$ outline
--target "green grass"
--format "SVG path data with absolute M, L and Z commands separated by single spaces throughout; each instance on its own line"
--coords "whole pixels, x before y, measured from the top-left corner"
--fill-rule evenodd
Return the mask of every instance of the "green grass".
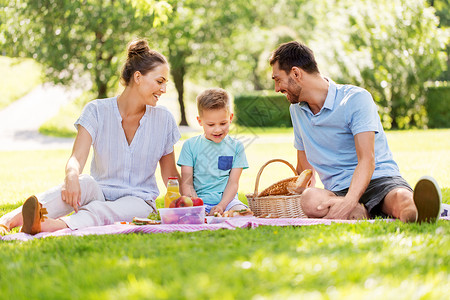
M 367 224 L 300 227 L 261 227 L 254 229 L 223 230 L 210 232 L 161 234 L 145 235 L 137 234 L 113 236 L 63 237 L 25 242 L 5 242 L 0 244 L 0 272 L 3 276 L 0 282 L 0 289 L 5 299 L 300 299 L 305 298 L 344 299 L 377 298 L 398 299 L 440 299 L 448 292 L 450 259 L 448 255 L 450 222 L 440 220 L 438 224 L 406 225 L 399 222 Z
M 30 59 L 25 59 L 11 58 L 3 56 L 0 56 L 0 74 L 2 74 L 2 79 L 0 82 L 0 90 L 2 94 L 0 98 L 0 110 L 29 92 L 35 87 L 42 82 L 41 74 L 42 72 L 41 68 L 37 63 Z
M 220 299 L 357 299 L 365 298 L 408 299 L 441 299 L 450 289 L 450 222 L 441 220 L 436 224 L 410 224 L 377 222 L 373 224 L 336 224 L 329 226 L 291 227 L 261 227 L 254 229 L 223 230 L 211 232 L 161 234 L 136 234 L 111 236 L 63 237 L 23 242 L 14 241 L 0 242 L 0 294 L 6 299 Z M 0 152 L 0 215 L 13 209 L 28 195 L 45 190 L 61 182 L 64 175 L 64 166 L 71 150 Z M 413 185 L 423 174 L 432 174 L 443 188 L 444 203 L 450 203 L 450 178 L 448 174 L 450 151 L 450 129 L 443 130 L 387 132 L 390 146 L 405 178 Z M 244 171 L 240 183 L 240 198 L 254 189 L 255 178 L 260 166 L 270 158 L 283 158 L 295 163 L 296 154 L 291 143 L 255 143 L 246 148 L 250 168 Z M 290 175 L 291 171 L 282 165 L 272 164 L 263 172 L 261 187 Z M 178 145 L 175 149 L 177 154 L 181 151 Z M 263 138 L 271 135 L 258 134 Z

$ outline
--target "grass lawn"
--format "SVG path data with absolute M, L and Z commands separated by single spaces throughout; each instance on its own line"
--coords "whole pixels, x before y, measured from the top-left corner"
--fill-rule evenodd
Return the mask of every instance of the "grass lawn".
M 450 222 L 442 220 L 435 224 L 410 224 L 377 222 L 373 224 L 336 224 L 329 226 L 291 227 L 264 227 L 211 232 L 107 236 L 63 237 L 25 242 L 0 242 L 0 293 L 4 299 L 129 299 L 133 298 L 154 299 L 339 299 L 357 298 L 416 299 L 443 299 L 450 289 Z M 33 193 L 43 191 L 61 182 L 64 175 L 64 166 L 71 150 L 0 152 L 0 215 L 17 207 L 23 199 Z M 405 178 L 413 185 L 423 174 L 430 174 L 437 179 L 443 190 L 443 202 L 450 203 L 450 129 L 443 130 L 388 132 L 390 146 Z M 240 185 L 241 197 L 253 191 L 255 178 L 260 166 L 270 158 L 283 158 L 295 163 L 296 154 L 291 142 L 281 140 L 277 143 L 270 143 L 268 137 L 284 137 L 289 140 L 289 133 L 257 133 L 257 138 L 247 145 L 246 151 L 250 166 L 242 175 Z M 275 181 L 291 175 L 291 171 L 282 165 L 272 164 L 262 175 L 261 188 Z
M 3 56 L 0 56 L 0 74 L 2 74 L 2 79 L 0 82 L 0 90 L 2 94 L 0 98 L 0 110 L 29 92 L 36 86 L 41 83 L 41 68 L 37 63 L 30 59 L 25 59 L 11 58 Z

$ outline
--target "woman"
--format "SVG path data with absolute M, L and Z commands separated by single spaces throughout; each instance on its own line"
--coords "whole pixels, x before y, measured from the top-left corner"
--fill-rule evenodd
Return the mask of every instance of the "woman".
M 156 211 L 155 200 L 159 193 L 154 172 L 159 161 L 162 179 L 166 185 L 168 177 L 179 176 L 175 163 L 173 147 L 180 137 L 179 131 L 172 115 L 166 108 L 156 106 L 160 96 L 165 93 L 169 70 L 168 64 L 164 56 L 157 52 L 150 50 L 146 40 L 137 40 L 128 45 L 128 56 L 121 75 L 121 80 L 125 88 L 121 95 L 111 98 L 94 100 L 87 104 L 75 125 L 78 131 L 74 144 L 72 154 L 67 163 L 65 181 L 63 185 L 54 188 L 36 197 L 32 196 L 25 201 L 24 205 L 0 218 L 0 228 L 5 232 L 20 225 L 24 233 L 35 234 L 42 231 L 50 232 L 65 228 L 77 229 L 85 227 L 111 224 L 117 221 L 131 221 L 133 217 L 147 217 L 149 213 Z M 91 175 L 81 175 L 90 151 L 91 144 L 94 152 L 91 167 Z M 75 213 L 67 217 L 73 210 Z M 48 219 L 44 216 L 48 212 Z

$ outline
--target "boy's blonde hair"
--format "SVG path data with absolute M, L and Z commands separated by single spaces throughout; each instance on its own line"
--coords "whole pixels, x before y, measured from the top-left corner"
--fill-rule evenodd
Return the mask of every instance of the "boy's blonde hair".
M 225 109 L 230 112 L 229 94 L 223 89 L 219 88 L 212 88 L 204 91 L 197 96 L 197 106 L 199 115 L 202 116 L 203 110 L 210 110 Z

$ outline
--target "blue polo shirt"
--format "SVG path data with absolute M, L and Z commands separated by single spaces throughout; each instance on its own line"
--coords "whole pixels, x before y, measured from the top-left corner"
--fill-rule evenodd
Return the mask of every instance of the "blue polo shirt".
M 248 164 L 246 158 L 243 144 L 239 141 L 227 135 L 220 143 L 216 143 L 210 140 L 206 139 L 204 135 L 200 135 L 189 139 L 184 142 L 177 164 L 180 166 L 189 166 L 193 167 L 193 185 L 198 197 L 202 198 L 205 204 L 212 206 L 216 205 L 221 201 L 223 193 L 228 182 L 229 176 L 232 168 L 248 168 Z
M 376 105 L 370 93 L 362 88 L 350 85 L 338 85 L 328 78 L 329 84 L 328 93 L 323 107 L 315 116 L 306 102 L 290 105 L 290 111 L 295 137 L 294 147 L 298 150 L 305 151 L 308 162 L 315 168 L 326 190 L 337 191 L 349 188 L 353 174 L 358 162 L 354 140 L 354 136 L 359 133 L 371 131 L 375 132 L 375 170 L 371 179 L 389 176 L 400 176 L 399 169 L 388 146 L 387 139 L 381 124 Z

